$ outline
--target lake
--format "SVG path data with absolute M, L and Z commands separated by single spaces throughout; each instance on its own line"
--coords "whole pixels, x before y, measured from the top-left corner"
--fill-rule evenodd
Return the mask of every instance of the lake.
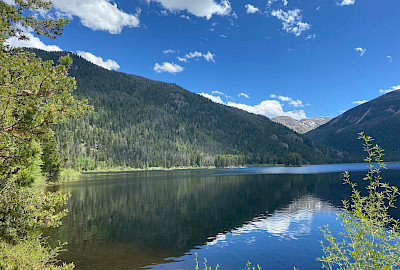
M 350 187 L 342 184 L 342 172 L 349 169 L 353 181 L 362 178 L 368 168 L 366 164 L 342 164 L 338 165 L 318 165 L 295 168 L 273 167 L 261 167 L 237 169 L 155 171 L 125 173 L 85 174 L 80 181 L 52 187 L 51 190 L 71 191 L 72 196 L 68 204 L 70 213 L 63 221 L 63 225 L 52 233 L 49 242 L 68 242 L 67 251 L 61 254 L 60 259 L 67 262 L 75 261 L 76 269 L 194 269 L 196 254 L 201 265 L 205 257 L 209 266 L 220 265 L 220 269 L 242 269 L 248 260 L 254 265 L 259 264 L 264 269 L 291 269 L 295 266 L 301 269 L 320 269 L 321 265 L 315 258 L 322 255 L 319 241 L 324 238 L 319 228 L 329 223 L 335 233 L 341 229 L 337 218 L 341 205 L 341 199 L 349 199 Z M 400 180 L 400 163 L 390 163 L 383 174 L 384 180 L 397 185 Z M 393 212 L 393 216 L 400 217 L 399 212 Z

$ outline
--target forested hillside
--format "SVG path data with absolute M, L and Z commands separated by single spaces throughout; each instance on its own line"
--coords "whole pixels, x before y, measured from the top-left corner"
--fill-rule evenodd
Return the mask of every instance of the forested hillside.
M 384 161 L 400 161 L 400 90 L 396 90 L 354 108 L 344 113 L 326 124 L 321 126 L 305 134 L 314 140 L 316 140 L 340 149 L 345 149 L 357 157 L 361 160 L 365 155 L 360 147 L 360 143 L 357 139 L 357 134 L 362 131 L 367 135 L 371 136 L 376 140 L 373 142 L 385 149 Z
M 295 153 L 300 153 L 302 163 L 342 162 L 345 158 L 342 153 L 318 143 L 314 143 L 310 139 L 274 122 L 263 116 L 251 114 L 238 109 L 215 103 L 197 94 L 189 92 L 175 84 L 160 82 L 133 75 L 107 70 L 90 63 L 72 53 L 73 63 L 69 73 L 76 78 L 78 87 L 74 94 L 78 98 L 87 98 L 94 107 L 94 111 L 86 115 L 82 119 L 71 121 L 56 127 L 56 135 L 61 154 L 67 167 L 71 166 L 80 170 L 97 169 L 120 166 L 141 168 L 183 166 L 214 166 L 217 159 L 218 166 L 233 166 L 256 163 L 285 163 L 286 159 Z M 44 59 L 51 59 L 56 62 L 58 57 L 67 53 L 54 52 L 50 53 L 34 50 L 36 54 Z

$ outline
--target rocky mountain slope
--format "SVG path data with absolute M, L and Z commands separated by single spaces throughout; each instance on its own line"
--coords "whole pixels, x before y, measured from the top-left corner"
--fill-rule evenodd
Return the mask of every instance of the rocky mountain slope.
M 271 119 L 271 120 L 277 123 L 279 123 L 301 134 L 303 134 L 312 130 L 328 122 L 334 118 L 332 117 L 308 118 L 299 120 L 294 119 L 288 116 L 279 116 L 277 117 Z

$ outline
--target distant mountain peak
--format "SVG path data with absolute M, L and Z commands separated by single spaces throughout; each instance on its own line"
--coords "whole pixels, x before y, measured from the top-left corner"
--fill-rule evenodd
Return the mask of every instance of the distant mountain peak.
M 280 116 L 276 117 L 271 119 L 271 120 L 277 123 L 279 123 L 301 134 L 308 132 L 328 122 L 334 118 L 332 117 L 328 117 L 310 118 L 306 118 L 299 120 L 297 120 L 288 116 Z

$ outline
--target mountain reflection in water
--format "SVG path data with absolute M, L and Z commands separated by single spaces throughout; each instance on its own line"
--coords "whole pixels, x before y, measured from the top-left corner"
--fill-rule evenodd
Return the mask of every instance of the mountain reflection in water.
M 91 175 L 85 180 L 55 187 L 55 190 L 71 191 L 72 195 L 69 205 L 70 214 L 63 220 L 63 226 L 54 231 L 50 239 L 68 242 L 67 251 L 59 258 L 67 262 L 74 261 L 78 269 L 137 269 L 144 268 L 167 269 L 194 269 L 194 260 L 196 251 L 201 261 L 205 256 L 211 265 L 221 264 L 221 269 L 242 269 L 248 260 L 261 265 L 266 269 L 291 269 L 295 266 L 304 269 L 313 269 L 321 267 L 314 258 L 321 255 L 320 241 L 322 237 L 319 227 L 330 223 L 333 230 L 338 229 L 337 212 L 342 200 L 348 198 L 350 191 L 348 187 L 343 185 L 341 173 L 305 174 L 253 174 L 242 170 L 235 170 L 204 170 L 157 172 L 141 172 L 122 174 Z M 352 177 L 361 179 L 363 173 L 353 172 Z M 399 170 L 391 174 L 399 179 Z

